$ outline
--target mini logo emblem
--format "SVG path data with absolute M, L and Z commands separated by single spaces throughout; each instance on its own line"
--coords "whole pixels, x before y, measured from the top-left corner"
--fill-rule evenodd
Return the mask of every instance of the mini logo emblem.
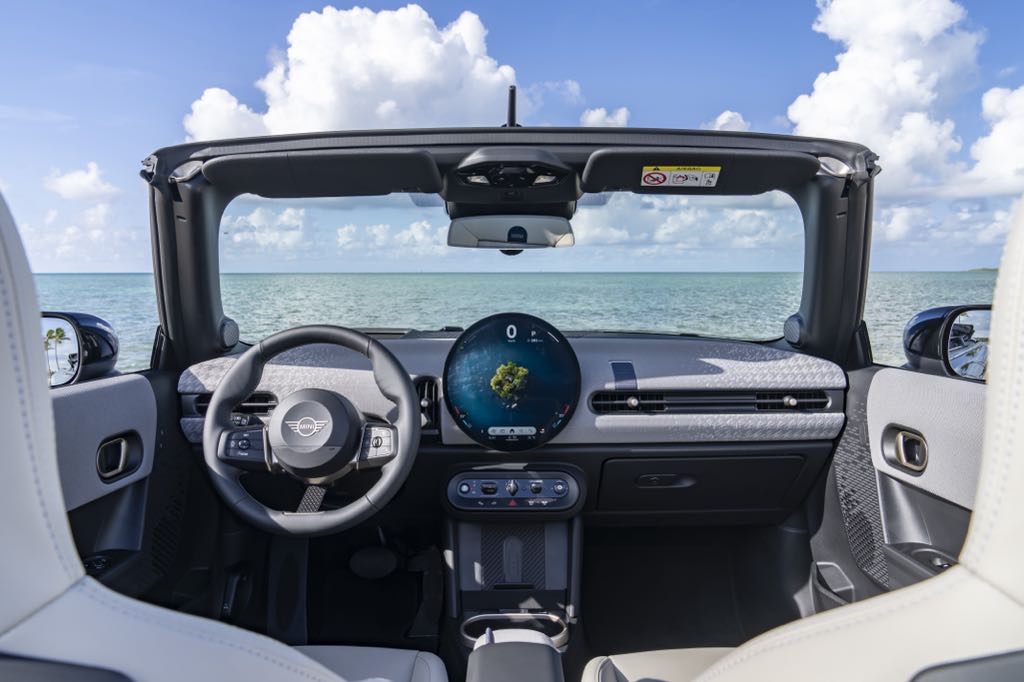
M 310 437 L 322 431 L 329 422 L 328 420 L 315 420 L 310 417 L 304 417 L 295 421 L 286 421 L 285 424 L 295 433 L 303 437 Z

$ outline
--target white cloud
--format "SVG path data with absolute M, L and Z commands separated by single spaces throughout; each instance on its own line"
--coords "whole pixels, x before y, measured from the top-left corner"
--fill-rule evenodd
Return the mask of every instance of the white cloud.
M 291 26 L 286 53 L 273 57 L 270 71 L 255 84 L 265 96 L 265 110 L 259 112 L 239 102 L 235 96 L 219 87 L 206 90 L 183 121 L 190 139 L 364 128 L 498 124 L 504 120 L 507 86 L 516 82 L 514 68 L 500 64 L 487 53 L 486 30 L 478 16 L 468 11 L 441 29 L 423 8 L 412 4 L 399 9 L 376 12 L 358 7 L 343 11 L 329 6 L 320 11 L 301 14 Z M 529 113 L 529 98 L 521 102 L 521 118 Z
M 876 234 L 884 240 L 889 242 L 902 240 L 931 224 L 931 212 L 925 207 L 917 206 L 900 205 L 883 209 L 875 228 Z
M 700 240 L 701 228 L 705 226 L 708 218 L 708 212 L 701 208 L 685 206 L 667 216 L 656 229 L 653 234 L 654 241 L 660 243 L 673 243 L 679 248 L 691 248 L 697 246 Z
M 628 123 L 630 112 L 627 107 L 620 107 L 610 112 L 604 107 L 587 109 L 580 115 L 580 125 L 587 127 L 626 127 Z
M 390 245 L 390 225 L 386 224 L 376 224 L 365 227 L 368 238 L 368 245 L 375 247 L 386 247 Z
M 306 209 L 290 207 L 277 212 L 265 207 L 258 207 L 247 215 L 227 218 L 222 223 L 222 230 L 233 245 L 243 246 L 252 245 L 264 250 L 281 251 L 291 251 L 303 243 Z
M 101 228 L 107 225 L 110 214 L 110 205 L 106 203 L 98 203 L 84 211 L 82 220 L 85 225 L 92 228 Z
M 982 115 L 991 127 L 989 133 L 976 141 L 970 148 L 971 157 L 975 160 L 975 164 L 956 186 L 959 194 L 982 195 L 1017 194 L 1024 191 L 1024 85 L 1014 90 L 999 87 L 988 90 L 982 97 Z
M 950 157 L 962 147 L 951 120 L 938 114 L 939 107 L 974 70 L 982 34 L 961 28 L 967 12 L 952 0 L 916 0 L 900 3 L 883 0 L 835 0 L 819 3 L 820 12 L 813 29 L 844 45 L 845 50 L 836 57 L 837 65 L 834 71 L 818 74 L 811 93 L 801 95 L 789 106 L 788 117 L 795 125 L 795 134 L 846 139 L 864 143 L 881 156 L 884 173 L 877 181 L 878 192 L 883 195 L 918 193 L 941 187 L 956 168 Z
M 553 95 L 566 104 L 577 105 L 583 103 L 582 87 L 577 81 L 569 79 L 561 81 L 546 81 L 528 86 L 518 91 L 518 100 L 526 99 L 530 111 L 541 110 L 546 96 Z
M 352 248 L 355 244 L 355 236 L 357 228 L 354 224 L 347 224 L 336 229 L 336 243 L 339 248 L 345 250 Z
M 710 232 L 715 242 L 727 244 L 730 248 L 751 249 L 780 244 L 800 236 L 800 232 L 793 229 L 793 223 L 786 224 L 779 220 L 779 212 L 765 209 L 730 208 L 722 210 L 722 215 L 712 226 Z
M 96 162 L 89 162 L 84 170 L 78 170 L 62 173 L 58 170 L 54 170 L 44 180 L 44 186 L 62 198 L 68 200 L 97 200 L 112 197 L 118 193 L 119 189 L 102 178 L 102 172 Z
M 40 228 L 27 223 L 19 224 L 19 230 L 33 270 L 37 272 L 103 271 L 139 271 L 148 269 L 150 265 L 147 235 L 146 230 L 111 227 L 85 229 L 77 224 L 61 224 L 55 216 L 54 221 Z
M 59 216 L 59 212 L 55 209 L 51 208 L 47 212 L 44 219 L 44 224 L 48 226 L 53 224 Z
M 421 220 L 412 223 L 404 230 L 397 232 L 392 238 L 393 245 L 399 249 L 417 255 L 439 255 L 447 252 L 447 225 L 437 228 L 433 227 L 429 221 Z
M 208 88 L 203 92 L 202 96 L 191 104 L 191 112 L 184 117 L 184 125 L 190 139 L 204 140 L 265 135 L 269 132 L 261 117 L 246 106 L 240 103 L 234 95 L 221 88 Z
M 730 131 L 745 132 L 750 130 L 751 124 L 738 112 L 730 110 L 725 110 L 712 121 L 704 123 L 701 127 L 705 129 L 721 131 Z
M 626 242 L 630 239 L 630 232 L 620 227 L 614 227 L 608 224 L 610 216 L 604 211 L 588 209 L 577 212 L 571 222 L 576 243 L 581 246 L 599 244 L 614 244 Z M 635 239 L 640 235 L 634 235 Z

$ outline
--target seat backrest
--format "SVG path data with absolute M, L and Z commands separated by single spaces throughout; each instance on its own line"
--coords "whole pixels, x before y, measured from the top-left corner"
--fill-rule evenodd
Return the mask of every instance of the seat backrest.
M 16 227 L 4 199 L 0 196 L 0 447 L 2 466 L 0 470 L 0 534 L 4 544 L 0 558 L 0 635 L 64 591 L 84 574 L 70 532 L 58 475 L 52 409 L 44 363 L 39 306 L 31 273 Z
M 982 464 L 974 509 L 966 543 L 960 558 L 962 564 L 1018 602 L 1024 605 L 1024 462 L 1024 199 L 1018 203 L 1017 214 L 1002 257 L 994 298 L 987 372 L 986 412 Z

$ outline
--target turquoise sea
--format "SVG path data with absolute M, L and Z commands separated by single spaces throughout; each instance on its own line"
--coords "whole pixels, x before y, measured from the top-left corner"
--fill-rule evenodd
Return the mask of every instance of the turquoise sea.
M 502 311 L 520 311 L 538 315 L 564 330 L 619 330 L 685 332 L 716 336 L 762 339 L 780 336 L 784 319 L 798 308 L 801 273 L 606 273 L 410 274 L 225 274 L 221 280 L 225 312 L 239 323 L 243 339 L 253 341 L 280 330 L 301 324 L 330 323 L 347 326 L 438 329 L 446 325 L 464 327 L 485 316 Z M 118 367 L 124 372 L 147 367 L 157 322 L 152 274 L 44 274 L 35 276 L 43 310 L 87 312 L 108 320 L 117 331 L 122 344 Z M 934 306 L 991 302 L 995 271 L 962 272 L 872 273 L 866 315 L 876 361 L 897 366 L 903 363 L 901 336 L 904 325 L 915 312 Z

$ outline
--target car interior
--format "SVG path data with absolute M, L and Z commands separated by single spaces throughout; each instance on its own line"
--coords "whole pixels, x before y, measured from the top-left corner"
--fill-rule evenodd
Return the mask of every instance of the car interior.
M 904 367 L 875 365 L 864 317 L 876 156 L 861 144 L 820 139 L 711 131 L 509 128 L 326 133 L 179 144 L 150 154 L 140 170 L 148 191 L 159 325 L 147 371 L 117 372 L 118 339 L 100 312 L 41 311 L 13 217 L 0 199 L 0 382 L 6 470 L 0 485 L 5 550 L 0 561 L 0 678 L 24 680 L 288 680 L 424 682 L 680 682 L 686 680 L 1019 680 L 1024 670 L 1024 574 L 1019 565 L 1024 528 L 1024 401 L 1024 220 L 1019 218 L 1004 253 L 993 306 L 963 305 L 923 311 L 906 325 Z M 313 324 L 246 341 L 222 304 L 219 252 L 221 215 L 236 196 L 315 198 L 402 196 L 441 203 L 451 221 L 447 246 L 529 258 L 532 250 L 573 247 L 572 219 L 583 195 L 755 196 L 773 190 L 793 198 L 804 226 L 804 268 L 799 305 L 772 340 L 756 342 L 693 335 L 563 330 L 516 304 L 463 328 L 393 330 Z M 40 314 L 74 350 L 59 374 L 40 350 Z M 973 336 L 991 318 L 991 342 Z

